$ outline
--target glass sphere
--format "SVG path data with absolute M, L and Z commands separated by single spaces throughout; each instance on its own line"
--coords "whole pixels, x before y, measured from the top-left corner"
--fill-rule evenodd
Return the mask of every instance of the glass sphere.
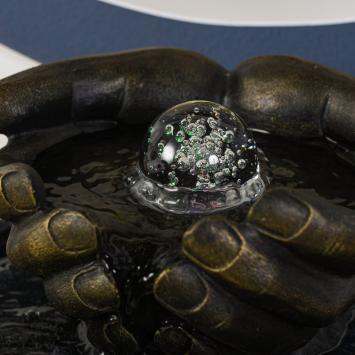
M 134 192 L 144 204 L 172 212 L 179 213 L 192 213 L 213 212 L 212 210 L 228 208 L 256 199 L 264 189 L 264 184 L 259 174 L 259 167 L 256 144 L 251 133 L 238 115 L 220 104 L 207 101 L 190 101 L 176 106 L 163 113 L 151 124 L 143 144 L 138 168 L 139 178 L 135 183 Z

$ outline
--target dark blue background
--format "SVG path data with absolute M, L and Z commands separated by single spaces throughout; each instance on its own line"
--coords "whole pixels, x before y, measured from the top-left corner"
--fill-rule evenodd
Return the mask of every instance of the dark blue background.
M 0 42 L 5 44 L 41 62 L 47 62 L 75 56 L 115 51 L 148 46 L 167 46 L 193 49 L 202 52 L 230 68 L 248 57 L 269 54 L 289 54 L 303 57 L 355 74 L 355 24 L 318 27 L 276 28 L 238 28 L 192 24 L 163 19 L 134 12 L 112 6 L 93 0 L 0 0 Z M 334 355 L 353 354 L 354 332 L 349 332 L 344 350 L 334 351 Z
M 249 57 L 266 54 L 291 54 L 314 60 L 350 73 L 355 74 L 355 24 L 317 27 L 269 28 L 244 28 L 200 25 L 168 20 L 134 12 L 92 0 L 1 0 L 0 9 L 0 42 L 1 42 L 42 62 L 47 62 L 68 57 L 148 46 L 169 46 L 194 49 L 212 57 L 229 68 Z

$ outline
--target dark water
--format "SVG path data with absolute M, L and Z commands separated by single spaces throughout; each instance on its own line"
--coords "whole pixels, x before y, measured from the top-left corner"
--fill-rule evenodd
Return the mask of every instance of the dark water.
M 153 304 L 150 294 L 151 282 L 156 272 L 167 264 L 179 258 L 179 239 L 183 230 L 193 222 L 193 218 L 163 214 L 141 207 L 133 200 L 127 189 L 126 178 L 134 169 L 137 160 L 140 141 L 144 132 L 131 128 L 123 133 L 116 131 L 79 137 L 58 145 L 41 154 L 34 165 L 45 181 L 49 204 L 53 207 L 65 207 L 84 211 L 87 215 L 101 225 L 102 243 L 102 256 L 116 275 L 118 284 L 125 296 L 121 311 L 126 317 L 126 326 L 134 330 L 140 341 L 147 342 L 151 335 L 146 329 L 154 329 L 168 316 Z M 1 315 L 0 334 L 0 354 L 28 354 L 32 355 L 47 354 L 94 354 L 84 336 L 84 326 L 55 312 L 46 302 L 40 281 L 21 272 L 9 269 L 8 261 L 3 257 L 0 266 L 0 311 Z M 339 161 L 332 152 L 321 147 L 308 147 L 266 136 L 257 136 L 256 140 L 268 158 L 269 173 L 272 179 L 271 184 L 306 189 L 317 193 L 338 204 L 355 209 L 355 169 Z M 355 354 L 355 323 L 342 344 L 332 355 Z M 160 312 L 156 322 L 147 324 L 143 319 L 150 319 L 149 312 Z M 240 219 L 243 213 L 229 212 L 229 218 Z

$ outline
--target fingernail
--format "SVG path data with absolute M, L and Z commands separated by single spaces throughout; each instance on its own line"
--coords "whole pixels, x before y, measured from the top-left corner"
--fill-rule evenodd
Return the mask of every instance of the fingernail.
M 287 239 L 291 238 L 307 223 L 310 213 L 309 207 L 297 196 L 284 189 L 275 189 L 277 190 L 272 190 L 260 200 L 251 210 L 248 216 L 248 220 L 267 234 L 271 234 L 278 238 Z
M 92 310 L 103 311 L 108 311 L 118 306 L 119 300 L 119 294 L 114 282 L 106 273 L 103 268 L 104 267 L 93 266 L 81 272 L 74 277 L 73 282 L 73 286 L 82 303 Z
M 138 350 L 138 345 L 133 335 L 124 328 L 120 319 L 115 315 L 108 315 L 101 317 L 96 317 L 87 322 L 88 327 L 87 330 L 87 336 L 89 341 L 97 348 L 110 354 L 112 353 L 127 354 L 127 355 L 136 354 Z
M 14 171 L 8 173 L 3 176 L 2 181 L 2 191 L 6 200 L 11 206 L 13 208 L 20 211 L 29 211 L 33 210 L 37 207 L 37 203 L 34 192 L 32 188 L 31 181 L 25 172 L 18 172 Z
M 58 245 L 59 249 L 63 249 L 69 252 L 79 252 L 89 250 L 96 250 L 97 244 L 96 230 L 94 225 L 83 215 L 81 213 L 74 211 L 60 210 L 52 216 L 49 221 L 48 226 L 49 231 L 53 240 Z
M 164 306 L 173 310 L 178 313 L 185 313 L 201 304 L 204 301 L 207 294 L 207 290 L 205 285 L 197 273 L 193 268 L 184 265 L 180 265 L 164 271 L 159 275 L 154 284 L 154 292 L 156 297 Z
M 241 241 L 234 228 L 223 219 L 206 219 L 198 222 L 186 232 L 183 238 L 183 251 L 186 256 L 193 259 L 204 266 L 213 269 L 217 269 L 222 268 L 234 260 L 241 250 Z
M 131 333 L 126 330 L 122 325 L 120 321 L 113 321 L 106 326 L 104 331 L 106 336 L 113 345 L 115 349 L 119 353 L 130 355 L 136 353 L 138 349 L 138 345 L 137 342 Z
M 180 329 L 175 327 L 166 327 L 161 329 L 156 332 L 154 337 L 154 341 L 158 348 L 167 354 L 172 355 L 176 355 L 187 354 L 191 347 L 192 343 L 191 339 Z

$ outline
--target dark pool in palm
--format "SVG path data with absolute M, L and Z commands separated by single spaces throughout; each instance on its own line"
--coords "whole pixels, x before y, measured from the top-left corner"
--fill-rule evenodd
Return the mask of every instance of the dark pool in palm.
M 138 203 L 130 193 L 127 179 L 135 170 L 145 129 L 127 126 L 113 131 L 77 137 L 53 147 L 42 153 L 35 162 L 35 166 L 45 182 L 49 204 L 54 207 L 65 207 L 84 211 L 100 225 L 102 237 L 101 256 L 116 276 L 118 284 L 124 296 L 120 311 L 124 314 L 126 324 L 148 347 L 152 332 L 163 322 L 180 322 L 176 318 L 161 309 L 154 300 L 151 293 L 153 276 L 166 265 L 181 258 L 179 244 L 183 231 L 200 216 L 174 215 L 153 210 Z M 2 325 L 0 329 L 1 348 L 16 355 L 16 349 L 20 346 L 27 349 L 27 354 L 47 354 L 49 348 L 57 347 L 60 354 L 89 353 L 85 339 L 73 335 L 76 323 L 47 308 L 40 284 L 35 278 L 22 277 L 22 287 L 13 284 L 5 261 L 0 276 L 4 279 L 1 305 Z M 335 203 L 355 209 L 355 189 L 354 168 L 336 158 L 333 152 L 320 145 L 307 146 L 268 135 L 254 134 L 255 139 L 267 158 L 263 168 L 270 179 L 270 186 L 285 186 L 300 189 L 306 189 L 311 193 L 316 193 Z M 353 354 L 355 337 L 350 330 L 341 347 L 332 354 Z M 232 209 L 220 213 L 236 220 L 242 220 L 248 206 L 238 209 Z M 13 340 L 11 329 L 23 327 L 23 339 L 18 343 Z M 35 297 L 30 289 L 39 289 Z M 11 284 L 11 292 L 6 288 Z

